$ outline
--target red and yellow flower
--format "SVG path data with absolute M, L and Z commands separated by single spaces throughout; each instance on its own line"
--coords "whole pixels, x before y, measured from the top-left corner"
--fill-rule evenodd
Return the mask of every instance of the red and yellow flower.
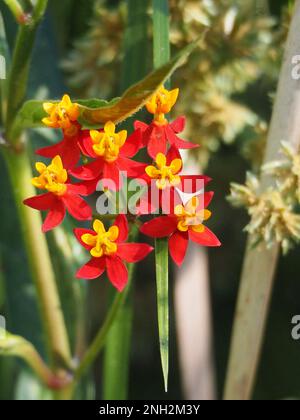
M 90 220 L 92 217 L 92 210 L 84 200 L 79 195 L 85 196 L 91 194 L 95 187 L 93 183 L 72 184 L 69 180 L 67 171 L 64 167 L 60 156 L 56 156 L 48 166 L 41 162 L 36 162 L 36 169 L 40 176 L 32 178 L 32 184 L 38 189 L 48 191 L 46 193 L 26 199 L 24 204 L 34 209 L 48 211 L 48 214 L 43 224 L 43 233 L 51 230 L 60 224 L 63 220 L 67 210 L 76 220 Z
M 198 197 L 193 197 L 185 206 L 181 205 L 176 206 L 173 214 L 165 216 L 158 217 L 144 224 L 140 229 L 142 233 L 154 238 L 158 238 L 169 237 L 169 248 L 170 254 L 175 263 L 180 266 L 183 262 L 188 246 L 189 240 L 203 246 L 216 247 L 221 245 L 219 239 L 202 223 L 211 217 L 211 212 L 206 209 L 213 197 L 213 193 L 206 193 L 201 197 L 203 202 L 202 205 Z
M 54 145 L 42 148 L 37 150 L 35 154 L 48 158 L 53 158 L 58 155 L 60 155 L 63 163 L 66 168 L 72 168 L 79 162 L 81 154 L 80 143 L 81 145 L 82 140 L 88 133 L 86 130 L 82 130 L 78 120 L 80 113 L 79 104 L 73 103 L 68 95 L 64 95 L 62 99 L 59 103 L 44 103 L 43 107 L 48 116 L 42 120 L 45 125 L 50 128 L 61 129 L 64 137 L 62 141 Z
M 138 214 L 142 215 L 154 213 L 157 209 L 161 209 L 165 214 L 169 214 L 176 205 L 182 203 L 181 193 L 190 194 L 196 193 L 199 189 L 203 189 L 210 180 L 209 177 L 202 175 L 189 176 L 180 174 L 183 164 L 180 154 L 176 148 L 171 147 L 166 155 L 159 153 L 152 165 L 145 166 L 145 174 L 141 177 L 148 185 L 148 190 L 141 196 L 138 206 Z
M 120 292 L 124 289 L 128 281 L 128 273 L 124 261 L 128 263 L 137 263 L 146 257 L 154 248 L 144 243 L 126 243 L 128 236 L 128 223 L 125 215 L 119 215 L 116 219 L 114 224 L 106 231 L 104 224 L 100 220 L 96 219 L 93 224 L 93 230 L 89 229 L 75 229 L 74 233 L 77 239 L 82 246 L 90 252 L 91 258 L 77 273 L 77 278 L 88 279 L 95 279 L 101 276 L 106 269 L 108 278 L 116 289 Z
M 89 136 L 84 137 L 81 148 L 84 154 L 88 157 L 96 159 L 85 165 L 73 169 L 69 172 L 77 178 L 83 180 L 94 180 L 98 181 L 103 180 L 103 186 L 112 189 L 119 189 L 121 185 L 120 172 L 125 172 L 128 177 L 138 177 L 143 174 L 146 165 L 128 159 L 137 153 L 141 146 L 141 134 L 139 130 L 128 138 L 126 129 L 116 133 L 116 128 L 114 122 L 107 122 L 104 127 L 104 131 L 91 130 Z
M 142 146 L 147 147 L 148 153 L 154 160 L 158 153 L 166 154 L 168 144 L 177 150 L 182 149 L 189 149 L 197 147 L 199 146 L 189 142 L 188 142 L 178 137 L 178 134 L 184 130 L 185 124 L 185 117 L 180 117 L 171 123 L 170 124 L 164 115 L 169 113 L 176 102 L 179 94 L 179 89 L 176 89 L 169 91 L 163 87 L 161 87 L 158 92 L 154 95 L 146 105 L 147 111 L 154 115 L 154 118 L 150 126 L 140 121 L 136 121 L 134 124 L 135 130 L 141 130 L 142 134 Z

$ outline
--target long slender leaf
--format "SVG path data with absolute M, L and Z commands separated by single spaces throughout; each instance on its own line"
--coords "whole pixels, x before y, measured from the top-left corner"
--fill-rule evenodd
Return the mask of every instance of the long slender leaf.
M 168 244 L 167 239 L 163 238 L 161 239 L 157 239 L 155 243 L 156 269 L 157 298 L 158 317 L 159 335 L 160 349 L 162 366 L 165 388 L 166 393 L 168 389 L 169 356 L 169 302 L 168 279 Z

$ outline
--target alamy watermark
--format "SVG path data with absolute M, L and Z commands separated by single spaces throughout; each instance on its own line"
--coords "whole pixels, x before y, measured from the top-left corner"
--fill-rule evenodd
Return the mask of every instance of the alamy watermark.
M 291 335 L 294 340 L 300 340 L 300 315 L 296 315 L 292 318 L 291 322 L 294 327 L 292 328 Z
M 4 56 L 2 55 L 0 55 L 0 80 L 2 80 L 6 79 L 6 61 Z
M 185 206 L 193 197 L 197 197 L 197 208 L 204 209 L 204 190 L 205 184 L 203 177 L 194 175 L 189 176 L 187 175 L 183 176 L 179 183 L 170 188 L 159 189 L 157 186 L 157 180 L 153 180 L 149 183 L 142 179 L 128 179 L 126 172 L 120 171 L 119 176 L 118 185 L 111 179 L 102 179 L 97 186 L 97 191 L 101 193 L 96 203 L 96 207 L 98 215 L 117 214 L 146 215 L 150 214 L 155 215 L 162 213 L 166 215 L 173 214 L 175 208 L 179 205 Z
M 299 80 L 300 78 L 300 55 L 294 55 L 292 58 L 292 66 L 293 64 L 292 73 L 292 78 L 295 80 Z
M 0 340 L 1 340 L 5 339 L 6 333 L 6 322 L 5 317 L 0 315 Z

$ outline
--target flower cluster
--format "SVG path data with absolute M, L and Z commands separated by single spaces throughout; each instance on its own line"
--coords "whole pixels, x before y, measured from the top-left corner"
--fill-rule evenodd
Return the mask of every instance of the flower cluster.
M 133 133 L 129 136 L 126 130 L 118 131 L 113 121 L 107 121 L 102 129 L 85 130 L 80 123 L 80 106 L 65 95 L 59 103 L 44 103 L 44 109 L 47 115 L 42 121 L 47 127 L 62 130 L 62 140 L 57 144 L 37 150 L 36 154 L 52 160 L 48 165 L 41 162 L 36 163 L 37 176 L 32 179 L 32 184 L 43 193 L 25 200 L 24 203 L 31 208 L 48 212 L 43 224 L 43 231 L 47 232 L 56 227 L 63 221 L 66 211 L 77 220 L 82 221 L 92 220 L 92 229 L 78 228 L 74 231 L 77 240 L 90 254 L 90 259 L 77 273 L 77 278 L 92 279 L 100 277 L 105 270 L 110 281 L 119 291 L 123 290 L 129 280 L 125 263 L 135 263 L 145 258 L 154 248 L 144 243 L 128 243 L 129 223 L 125 214 L 119 214 L 112 225 L 106 228 L 101 220 L 101 214 L 93 218 L 93 212 L 90 206 L 82 197 L 92 196 L 100 183 L 105 194 L 111 192 L 119 192 L 123 186 L 123 176 L 137 181 L 147 186 L 146 191 L 137 199 L 135 217 L 130 219 L 135 222 L 137 217 L 157 211 L 162 211 L 165 215 L 153 218 L 139 227 L 142 233 L 154 238 L 168 237 L 171 256 L 178 265 L 182 264 L 187 248 L 189 240 L 205 246 L 219 246 L 220 242 L 212 232 L 203 224 L 212 214 L 206 209 L 213 196 L 212 192 L 199 191 L 195 186 L 195 181 L 200 180 L 203 187 L 211 180 L 203 175 L 189 177 L 190 185 L 188 191 L 182 187 L 187 177 L 182 175 L 183 164 L 179 149 L 188 149 L 196 147 L 193 143 L 188 142 L 179 137 L 185 126 L 185 117 L 180 117 L 170 123 L 166 117 L 176 103 L 179 89 L 169 91 L 162 86 L 146 105 L 147 110 L 153 115 L 153 121 L 148 125 L 140 121 L 135 121 Z M 149 156 L 148 161 L 142 162 L 133 159 L 143 147 L 147 150 Z M 193 195 L 184 203 L 181 198 L 186 192 Z M 150 202 L 154 192 L 158 193 L 157 203 Z M 167 203 L 164 197 L 165 192 L 169 193 Z
M 296 210 L 300 200 L 300 155 L 296 153 L 288 143 L 282 141 L 282 146 L 281 151 L 284 156 L 284 159 L 265 164 L 262 168 L 262 173 L 266 176 L 270 176 L 274 181 L 273 185 L 264 190 L 258 178 L 252 174 L 248 173 L 245 185 L 235 184 L 231 184 L 231 194 L 228 200 L 236 207 L 246 207 L 251 220 L 245 229 L 251 234 L 254 245 L 262 241 L 264 241 L 269 248 L 276 242 L 281 244 L 284 253 L 287 253 L 294 243 L 300 241 L 300 216 Z

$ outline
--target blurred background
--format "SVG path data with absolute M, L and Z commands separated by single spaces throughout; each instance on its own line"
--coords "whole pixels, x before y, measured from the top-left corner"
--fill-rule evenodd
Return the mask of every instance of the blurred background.
M 173 116 L 185 114 L 189 122 L 184 137 L 202 146 L 186 158 L 188 164 L 214 178 L 211 187 L 216 193 L 211 208 L 213 215 L 210 225 L 224 245 L 219 249 L 211 249 L 208 254 L 208 272 L 201 274 L 203 296 L 199 301 L 204 310 L 205 319 L 184 319 L 199 326 L 194 338 L 206 355 L 198 373 L 200 378 L 202 369 L 206 379 L 201 386 L 196 383 L 197 397 L 221 398 L 224 382 L 233 318 L 246 239 L 243 229 L 248 219 L 246 212 L 232 208 L 226 199 L 230 182 L 244 182 L 247 169 L 257 170 L 261 163 L 270 116 L 293 5 L 293 1 L 241 0 L 171 0 L 171 45 L 174 53 L 197 37 L 205 24 L 211 28 L 205 41 L 205 48 L 195 52 L 187 64 L 178 70 L 172 80 L 172 85 L 180 88 L 180 96 Z M 39 30 L 31 71 L 29 98 L 58 98 L 67 91 L 73 98 L 99 97 L 108 99 L 121 94 L 123 59 L 122 47 L 127 20 L 126 0 L 50 0 L 47 14 Z M 300 343 L 291 339 L 291 318 L 300 312 L 299 249 L 295 248 L 288 256 L 280 259 L 261 361 L 254 395 L 256 399 L 300 398 Z M 42 340 L 34 290 L 23 251 L 17 217 L 4 164 L 0 160 L 0 314 L 6 317 L 8 331 L 27 337 L 42 353 Z M 150 258 L 138 268 L 135 284 L 133 333 L 131 359 L 129 397 L 133 399 L 164 399 L 157 333 L 154 260 Z M 171 281 L 174 308 L 171 319 L 170 399 L 180 399 L 191 396 L 188 365 L 190 350 L 192 363 L 194 359 L 192 346 L 179 345 L 179 341 L 185 339 L 179 326 L 182 316 L 180 294 L 175 285 L 187 274 L 174 272 Z M 18 360 L 0 358 L 0 399 L 30 399 L 42 392 L 28 369 Z M 82 312 L 88 326 L 87 335 L 93 336 L 105 313 L 108 289 L 107 281 L 79 285 L 79 293 L 86 294 L 88 302 Z M 70 297 L 78 292 L 70 273 L 60 273 L 58 279 L 69 330 L 73 328 L 78 309 Z M 100 358 L 93 372 L 95 382 L 89 381 L 79 398 L 101 398 L 102 363 Z M 16 33 L 16 24 L 1 1 L 0 6 L 11 47 Z M 55 140 L 49 130 L 38 130 L 30 133 L 33 148 Z M 151 17 L 149 8 L 149 16 L 143 17 L 149 28 L 149 41 L 144 58 L 149 72 L 152 64 L 151 29 Z M 192 270 L 194 264 L 207 262 L 206 252 L 192 251 L 188 268 Z M 73 251 L 79 265 L 83 257 L 72 242 Z M 71 232 L 72 225 L 67 221 L 64 226 L 67 232 Z M 134 73 L 135 69 L 129 63 L 126 70 Z M 55 265 L 59 271 L 59 261 Z

